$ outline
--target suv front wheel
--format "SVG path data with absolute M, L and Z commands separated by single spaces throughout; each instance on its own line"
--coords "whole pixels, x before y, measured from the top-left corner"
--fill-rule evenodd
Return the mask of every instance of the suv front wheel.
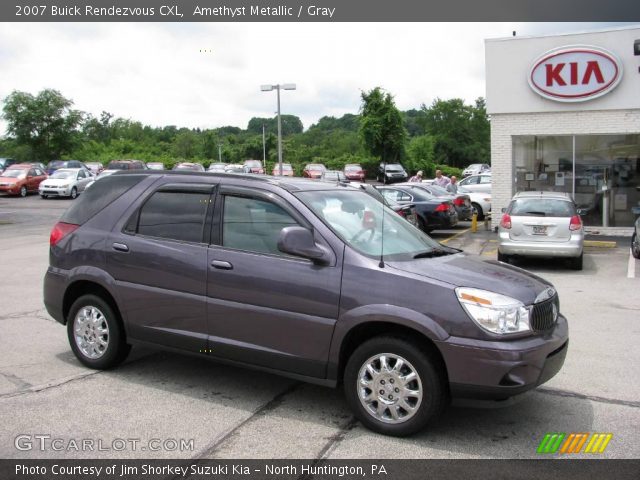
M 437 362 L 416 344 L 404 338 L 383 336 L 372 338 L 358 347 L 349 358 L 344 375 L 344 387 L 347 400 L 359 420 L 370 429 L 383 434 L 397 436 L 406 436 L 421 430 L 430 420 L 441 412 L 446 404 L 447 392 L 443 375 L 437 368 Z
M 106 369 L 116 366 L 126 358 L 130 350 L 130 345 L 126 344 L 123 331 L 115 313 L 108 303 L 98 296 L 89 294 L 80 297 L 72 305 L 67 320 L 67 333 L 72 350 L 81 363 L 91 368 L 98 369 Z

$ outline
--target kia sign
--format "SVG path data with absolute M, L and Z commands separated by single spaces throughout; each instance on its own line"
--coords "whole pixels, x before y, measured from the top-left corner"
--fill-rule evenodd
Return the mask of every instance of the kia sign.
M 529 84 L 534 91 L 545 98 L 562 102 L 579 102 L 589 100 L 604 95 L 616 87 L 622 78 L 623 69 L 620 60 L 612 53 L 600 48 L 591 46 L 570 46 L 552 50 L 544 54 L 534 62 L 529 75 Z

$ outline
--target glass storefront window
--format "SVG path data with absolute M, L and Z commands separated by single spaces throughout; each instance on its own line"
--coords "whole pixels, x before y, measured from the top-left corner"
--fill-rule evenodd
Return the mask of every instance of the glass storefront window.
M 570 193 L 579 207 L 584 211 L 583 221 L 588 226 L 631 226 L 640 212 L 640 135 L 635 134 L 613 135 L 513 136 L 513 154 L 515 191 L 542 190 L 560 191 Z

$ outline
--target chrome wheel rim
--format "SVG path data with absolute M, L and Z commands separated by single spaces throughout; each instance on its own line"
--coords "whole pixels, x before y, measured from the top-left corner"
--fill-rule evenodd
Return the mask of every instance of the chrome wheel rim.
M 423 398 L 423 391 L 420 377 L 413 365 L 404 358 L 398 355 L 389 353 L 383 353 L 371 357 L 364 363 L 358 374 L 357 387 L 358 397 L 366 412 L 379 421 L 388 424 L 399 424 L 407 421 L 413 417 L 419 409 Z
M 22 186 L 20 190 L 20 194 L 22 197 L 26 197 L 27 191 L 26 187 Z
M 109 344 L 109 330 L 106 318 L 102 312 L 97 308 L 93 306 L 85 306 L 80 309 L 76 315 L 74 321 L 74 338 L 76 345 L 85 357 L 92 359 L 97 359 L 103 356 L 107 349 Z
M 77 195 L 77 191 L 74 186 L 74 188 L 71 191 L 71 195 L 70 195 L 72 199 L 75 199 Z

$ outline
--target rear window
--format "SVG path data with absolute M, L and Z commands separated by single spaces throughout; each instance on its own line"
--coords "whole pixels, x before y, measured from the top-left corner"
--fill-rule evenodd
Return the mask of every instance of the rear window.
M 564 200 L 556 199 L 534 198 L 521 198 L 513 201 L 509 210 L 510 216 L 535 216 L 558 217 L 571 217 L 577 214 L 574 204 Z
M 82 225 L 100 211 L 105 208 L 139 182 L 146 176 L 144 175 L 112 175 L 95 182 L 90 188 L 85 190 L 84 192 L 61 217 L 60 222 Z

